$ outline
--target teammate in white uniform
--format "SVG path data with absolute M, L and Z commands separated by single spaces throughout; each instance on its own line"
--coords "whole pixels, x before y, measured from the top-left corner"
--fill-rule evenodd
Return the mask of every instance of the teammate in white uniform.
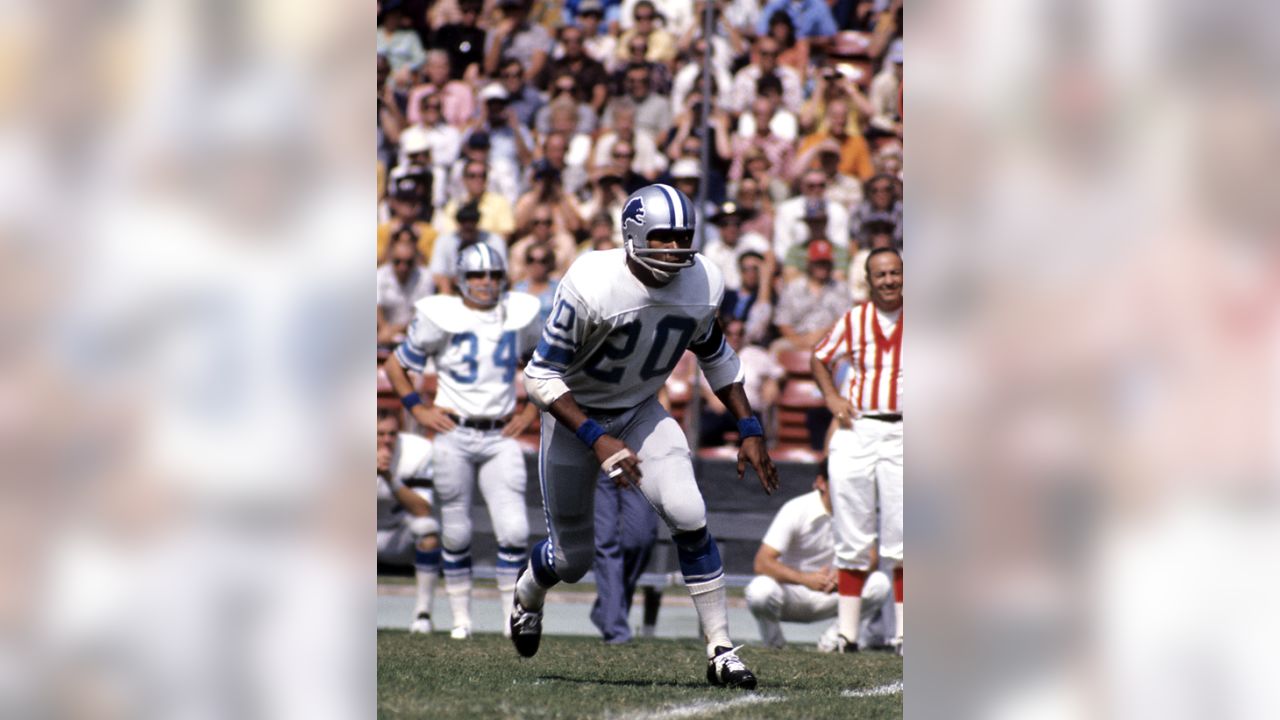
M 441 558 L 438 523 L 432 516 L 432 444 L 430 440 L 414 434 L 400 432 L 399 418 L 395 413 L 380 409 L 377 418 L 377 553 L 379 561 L 396 564 L 414 563 L 417 586 L 417 598 L 410 633 L 428 633 L 432 631 L 431 608 L 435 582 L 440 570 Z
M 477 480 L 488 507 L 498 545 L 496 575 L 505 617 L 510 613 L 510 597 L 520 570 L 527 560 L 528 523 L 525 507 L 526 474 L 523 452 L 515 439 L 532 420 L 536 409 L 531 405 L 514 417 L 518 360 L 531 352 L 538 341 L 540 302 L 531 295 L 506 291 L 505 262 L 488 244 L 479 243 L 465 247 L 458 255 L 459 296 L 432 296 L 419 301 L 406 339 L 385 363 L 388 378 L 416 421 L 436 432 L 434 459 L 436 489 L 440 501 L 445 583 L 454 622 L 452 637 L 462 640 L 471 636 L 472 541 L 471 500 Z M 412 369 L 421 372 L 428 357 L 434 358 L 438 374 L 438 391 L 433 407 L 423 405 L 406 371 Z
M 550 537 L 533 548 L 528 571 L 520 578 L 511 625 L 516 650 L 526 658 L 538 652 L 545 591 L 560 581 L 576 582 L 590 569 L 594 555 L 593 509 L 595 481 L 602 468 L 621 486 L 637 486 L 671 530 L 683 574 L 706 636 L 709 683 L 752 689 L 757 680 L 737 656 L 728 635 L 723 569 L 716 543 L 707 530 L 704 503 L 694 477 L 690 451 L 682 428 L 658 403 L 656 395 L 687 348 L 693 351 L 716 394 L 740 421 L 739 477 L 752 464 L 766 493 L 777 487 L 776 471 L 767 454 L 761 428 L 745 396 L 739 359 L 724 339 L 715 316 L 724 292 L 720 271 L 691 249 L 696 218 L 688 197 L 667 185 L 644 186 L 629 197 L 622 211 L 623 249 L 592 252 L 577 259 L 561 282 L 535 355 L 524 371 L 529 397 L 543 409 L 539 468 Z
M 782 506 L 768 529 L 755 558 L 754 569 L 757 574 L 744 590 L 748 606 L 757 621 L 764 645 L 781 649 L 785 644 L 780 622 L 811 622 L 833 618 L 837 615 L 836 573 L 832 566 L 835 555 L 831 521 L 831 504 L 825 459 L 819 463 L 813 491 L 792 499 Z M 864 647 L 875 644 L 869 626 L 873 617 L 889 597 L 891 581 L 883 572 L 874 572 L 868 578 L 861 592 L 862 605 L 858 640 Z M 838 649 L 838 624 L 833 623 L 818 641 L 818 649 L 829 652 Z
M 903 449 L 902 420 L 903 264 L 899 253 L 890 247 L 872 251 L 866 262 L 870 301 L 850 308 L 813 352 L 811 367 L 837 425 L 830 441 L 830 471 L 839 587 L 838 618 L 842 647 L 853 648 L 858 628 L 861 590 L 872 562 L 872 549 L 878 538 L 880 557 L 893 562 L 896 632 L 894 643 L 901 653 L 903 629 Z M 852 366 L 846 386 L 837 390 L 829 367 L 845 356 Z

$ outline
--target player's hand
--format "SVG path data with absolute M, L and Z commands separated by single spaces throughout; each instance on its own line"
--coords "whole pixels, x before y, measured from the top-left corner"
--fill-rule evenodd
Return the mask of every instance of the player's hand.
M 525 413 L 516 413 L 507 423 L 502 429 L 501 436 L 509 438 L 516 437 L 523 433 L 527 427 L 531 424 L 533 416 Z
M 737 468 L 739 480 L 744 479 L 746 466 L 748 462 L 754 468 L 762 486 L 767 494 L 771 494 L 778 488 L 778 480 L 776 468 L 768 455 L 763 436 L 754 436 L 743 440 L 739 450 Z
M 851 429 L 856 412 L 852 404 L 846 398 L 838 397 L 826 398 L 826 404 L 836 421 L 842 428 Z
M 446 433 L 454 430 L 457 426 L 444 410 L 436 406 L 428 408 L 420 404 L 414 406 L 411 412 L 414 418 L 422 425 L 438 433 Z
M 639 466 L 640 462 L 639 458 L 619 439 L 607 434 L 600 437 L 594 444 L 593 449 L 601 466 L 618 487 L 639 486 L 642 476 Z M 609 461 L 620 453 L 626 453 L 626 455 L 609 466 Z
M 387 447 L 380 447 L 377 452 L 377 473 L 384 476 L 390 472 L 391 462 L 393 455 L 392 449 Z

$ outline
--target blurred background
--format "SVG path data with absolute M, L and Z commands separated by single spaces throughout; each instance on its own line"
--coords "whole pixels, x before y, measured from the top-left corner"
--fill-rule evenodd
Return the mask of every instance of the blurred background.
M 1275 717 L 1280 711 L 1280 689 L 1267 677 L 1277 635 L 1277 443 L 1280 259 L 1277 254 L 1276 6 L 1269 4 L 1006 2 L 914 3 L 907 9 L 913 65 L 905 86 L 914 146 L 906 171 L 916 189 L 907 217 L 914 323 L 906 530 L 913 553 L 913 651 L 907 662 L 906 717 Z
M 9 717 L 353 717 L 373 708 L 371 505 L 358 480 L 373 454 L 371 382 L 352 362 L 373 337 L 372 283 L 351 268 L 368 266 L 374 249 L 358 240 L 372 231 L 373 155 L 367 141 L 375 118 L 357 98 L 372 95 L 373 8 L 280 2 L 8 2 L 3 9 L 0 175 L 4 190 L 0 316 L 0 443 L 6 472 L 0 510 L 0 714 Z
M 376 160 L 368 102 L 375 8 L 369 5 L 157 1 L 12 3 L 3 6 L 0 155 L 4 231 L 0 236 L 0 441 L 6 470 L 0 509 L 0 713 L 7 717 L 350 717 L 374 711 L 372 514 L 363 479 L 373 446 L 367 349 L 375 339 L 370 268 Z M 916 185 L 909 213 L 913 341 L 907 530 L 913 550 L 912 644 L 905 705 L 907 717 L 1277 717 L 1280 692 L 1273 680 L 1280 540 L 1276 491 L 1280 265 L 1276 252 L 1276 6 L 1263 3 L 916 2 L 908 8 L 912 70 L 904 85 L 915 145 L 904 172 Z

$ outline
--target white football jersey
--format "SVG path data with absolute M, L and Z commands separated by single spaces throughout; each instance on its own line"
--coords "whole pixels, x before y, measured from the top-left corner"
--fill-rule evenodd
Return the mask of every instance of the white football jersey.
M 415 303 L 415 315 L 405 339 L 396 352 L 401 365 L 421 372 L 428 357 L 434 357 L 438 376 L 438 388 L 434 404 L 462 417 L 472 419 L 502 419 L 515 411 L 515 376 L 520 359 L 530 353 L 538 342 L 540 305 L 538 299 L 525 293 L 507 292 L 494 308 L 486 310 L 468 308 L 458 296 L 432 296 Z
M 432 441 L 416 434 L 400 432 L 398 436 L 396 452 L 391 461 L 391 482 L 377 476 L 377 530 L 396 529 L 403 521 L 406 514 L 394 495 L 395 488 L 411 486 L 431 503 L 432 496 L 428 481 L 432 480 Z
M 625 249 L 590 252 L 577 259 L 561 281 L 535 353 L 524 373 L 534 379 L 562 378 L 578 403 L 588 408 L 621 409 L 632 408 L 659 391 L 687 348 L 694 352 L 712 387 L 718 389 L 742 379 L 740 360 L 724 340 L 715 316 L 723 296 L 723 282 L 719 269 L 699 255 L 692 267 L 682 269 L 666 287 L 654 288 L 642 284 L 627 267 Z

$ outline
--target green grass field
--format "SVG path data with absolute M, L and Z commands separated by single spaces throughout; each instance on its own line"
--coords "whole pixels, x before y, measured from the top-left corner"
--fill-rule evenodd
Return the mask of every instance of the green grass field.
M 849 656 L 824 655 L 807 648 L 772 650 L 749 646 L 739 652 L 761 681 L 755 693 L 713 688 L 706 683 L 703 647 L 692 640 L 645 640 L 622 646 L 607 646 L 590 637 L 544 637 L 540 653 L 532 660 L 520 660 L 508 640 L 498 635 L 478 635 L 468 642 L 451 641 L 446 634 L 414 637 L 402 631 L 378 631 L 378 716 L 385 718 L 417 717 L 495 720 L 510 718 L 602 718 L 636 720 L 643 718 L 902 718 L 902 659 L 888 653 L 873 652 Z

